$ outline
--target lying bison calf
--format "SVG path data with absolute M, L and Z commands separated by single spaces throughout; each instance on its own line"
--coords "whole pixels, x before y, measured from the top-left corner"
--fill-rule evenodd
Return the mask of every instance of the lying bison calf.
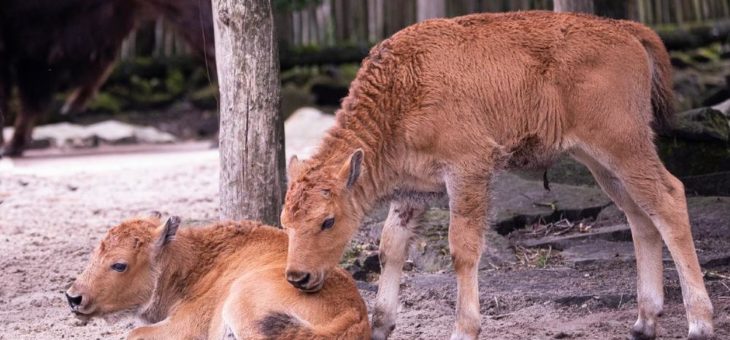
M 172 217 L 164 223 L 156 216 L 129 220 L 111 229 L 95 251 L 88 266 L 66 293 L 71 310 L 83 319 L 117 311 L 136 309 L 143 320 L 152 324 L 134 329 L 129 335 L 129 339 L 187 339 L 198 338 L 221 339 L 231 334 L 237 338 L 325 338 L 370 339 L 366 308 L 352 280 L 344 270 L 336 269 L 324 280 L 322 290 L 315 295 L 294 288 L 283 277 L 287 254 L 287 236 L 282 231 L 253 222 L 227 222 L 201 228 L 178 229 L 180 218 Z

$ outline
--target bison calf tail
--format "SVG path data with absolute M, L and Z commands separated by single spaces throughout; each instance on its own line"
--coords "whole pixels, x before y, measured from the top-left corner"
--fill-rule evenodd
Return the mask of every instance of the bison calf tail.
M 654 127 L 658 132 L 667 131 L 671 128 L 674 114 L 673 102 L 674 98 L 672 83 L 672 71 L 670 57 L 661 39 L 655 32 L 643 25 L 631 22 L 629 27 L 632 32 L 643 45 L 649 57 L 651 66 L 652 78 L 651 103 L 654 117 Z
M 329 324 L 313 326 L 309 325 L 290 314 L 279 312 L 272 312 L 258 322 L 259 333 L 266 339 L 305 339 L 309 340 L 320 339 L 369 339 L 370 330 L 366 317 L 363 321 L 356 313 L 350 312 L 346 312 L 335 318 Z

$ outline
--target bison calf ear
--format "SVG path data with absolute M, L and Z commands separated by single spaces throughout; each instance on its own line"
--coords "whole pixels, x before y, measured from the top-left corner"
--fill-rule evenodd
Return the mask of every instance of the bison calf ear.
M 159 236 L 157 243 L 158 248 L 164 246 L 173 240 L 176 234 L 179 227 L 181 221 L 180 217 L 176 216 L 170 216 L 167 220 L 163 226 L 161 226 L 162 229 Z
M 300 173 L 302 168 L 302 163 L 295 154 L 290 158 L 287 170 L 288 181 L 291 183 Z
M 364 156 L 364 151 L 361 149 L 356 149 L 352 154 L 348 160 L 345 163 L 340 171 L 339 177 L 344 180 L 348 189 L 352 187 L 361 174 L 362 167 L 362 163 Z

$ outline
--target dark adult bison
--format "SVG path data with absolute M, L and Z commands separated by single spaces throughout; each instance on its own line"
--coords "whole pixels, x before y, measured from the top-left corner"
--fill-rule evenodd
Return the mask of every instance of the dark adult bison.
M 60 89 L 74 89 L 64 105 L 63 111 L 80 111 L 107 78 L 120 49 L 123 40 L 133 29 L 138 22 L 162 16 L 172 23 L 200 56 L 208 59 L 208 65 L 214 65 L 213 27 L 210 0 L 41 0 L 37 1 L 17 0 L 3 0 L 0 4 L 0 126 L 4 126 L 3 117 L 8 107 L 8 98 L 13 86 L 17 86 L 21 107 L 16 119 L 14 135 L 4 149 L 4 155 L 21 156 L 37 118 L 47 110 L 53 94 Z M 4 144 L 0 132 L 0 147 Z

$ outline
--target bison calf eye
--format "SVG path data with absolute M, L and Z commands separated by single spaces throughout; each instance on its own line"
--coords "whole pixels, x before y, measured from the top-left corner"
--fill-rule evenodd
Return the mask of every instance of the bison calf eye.
M 324 230 L 329 229 L 333 227 L 335 221 L 334 218 L 327 218 L 323 223 L 321 228 Z
M 116 263 L 111 266 L 112 270 L 119 272 L 124 272 L 127 268 L 127 264 L 121 263 Z

